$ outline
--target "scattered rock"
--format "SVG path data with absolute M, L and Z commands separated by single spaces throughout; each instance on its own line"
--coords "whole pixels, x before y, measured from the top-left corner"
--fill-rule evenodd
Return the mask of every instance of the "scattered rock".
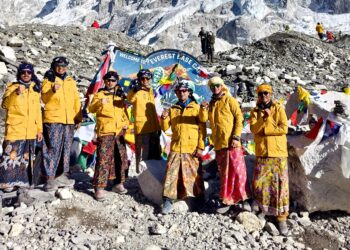
M 266 231 L 270 233 L 272 236 L 276 236 L 279 235 L 279 231 L 278 230 L 274 224 L 270 222 L 267 222 L 265 225 L 265 227 Z
M 156 235 L 161 235 L 166 233 L 167 231 L 165 227 L 158 223 L 156 224 L 150 228 L 150 233 Z
M 259 218 L 254 214 L 249 212 L 242 212 L 236 217 L 237 221 L 241 223 L 243 226 L 248 232 L 259 231 L 263 228 L 263 225 Z
M 62 200 L 67 200 L 72 198 L 73 196 L 70 190 L 68 189 L 60 189 L 56 191 L 56 196 L 57 196 Z
M 20 235 L 24 229 L 24 227 L 20 224 L 14 223 L 16 224 L 13 224 L 9 233 L 9 237 L 16 237 Z
M 17 37 L 12 37 L 7 43 L 8 46 L 13 47 L 22 47 L 24 43 L 25 42 L 21 39 Z

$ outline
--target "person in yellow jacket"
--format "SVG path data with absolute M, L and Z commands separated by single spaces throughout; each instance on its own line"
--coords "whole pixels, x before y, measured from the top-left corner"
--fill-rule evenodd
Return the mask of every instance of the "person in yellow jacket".
M 258 96 L 257 105 L 251 112 L 250 130 L 254 135 L 256 160 L 256 164 L 254 169 L 253 186 L 253 194 L 255 202 L 254 210 L 258 210 L 259 207 L 263 215 L 269 215 L 276 216 L 279 223 L 279 229 L 282 235 L 288 233 L 286 221 L 289 209 L 289 197 L 288 174 L 287 158 L 288 156 L 286 135 L 288 131 L 287 117 L 284 109 L 279 102 L 272 101 L 272 86 L 265 84 L 261 84 L 257 89 Z
M 248 202 L 243 202 L 249 198 L 249 191 L 247 183 L 246 167 L 240 142 L 240 138 L 243 126 L 243 116 L 238 103 L 230 94 L 229 90 L 222 79 L 217 76 L 210 78 L 208 82 L 209 87 L 213 94 L 209 104 L 205 101 L 201 104 L 200 117 L 200 122 L 205 122 L 209 119 L 212 132 L 212 136 L 220 177 L 220 200 L 216 211 L 219 213 L 224 213 L 228 211 L 231 205 L 235 205 L 242 201 L 244 209 L 250 209 Z
M 160 127 L 156 111 L 153 91 L 151 85 L 152 73 L 147 69 L 141 69 L 137 75 L 137 79 L 133 83 L 126 99 L 132 104 L 132 111 L 134 118 L 134 128 L 136 153 L 136 170 L 138 174 L 140 172 L 139 163 L 144 160 L 154 159 L 158 160 L 161 159 L 160 134 Z
M 119 76 L 115 71 L 108 71 L 103 78 L 105 87 L 100 89 L 93 99 L 89 107 L 89 112 L 96 114 L 97 122 L 96 130 L 97 136 L 97 158 L 93 183 L 95 190 L 95 198 L 98 200 L 103 200 L 105 196 L 104 190 L 108 184 L 108 180 L 114 180 L 116 185 L 114 186 L 113 191 L 124 195 L 127 191 L 124 187 L 123 183 L 125 182 L 125 171 L 128 167 L 126 148 L 124 136 L 128 127 L 129 121 L 124 100 L 126 97 L 120 85 L 118 84 Z
M 43 164 L 47 180 L 44 188 L 47 192 L 55 190 L 59 187 L 74 186 L 74 181 L 68 178 L 70 153 L 74 132 L 74 125 L 79 123 L 81 119 L 81 107 L 79 95 L 76 83 L 72 77 L 66 73 L 69 62 L 67 58 L 60 56 L 53 59 L 50 70 L 45 73 L 42 88 L 42 100 L 44 104 L 43 126 L 44 132 L 43 155 Z M 58 176 L 57 170 L 60 164 L 63 168 L 63 174 Z
M 320 39 L 322 40 L 324 37 L 324 29 L 321 23 L 319 22 L 318 22 L 315 29 L 316 29 L 316 33 L 317 32 Z
M 34 73 L 34 68 L 32 64 L 26 63 L 21 63 L 18 68 L 17 75 L 17 81 L 8 83 L 6 90 L 3 96 L 2 107 L 6 111 L 5 126 L 5 136 L 3 144 L 3 153 L 0 159 L 0 189 L 7 191 L 11 191 L 16 187 L 28 187 L 32 184 L 28 174 L 30 172 L 27 168 L 31 168 L 33 174 L 33 165 L 36 139 L 42 142 L 42 118 L 40 102 L 40 83 L 37 79 Z
M 204 146 L 204 142 L 206 135 L 206 124 L 199 121 L 199 106 L 192 95 L 194 84 L 187 80 L 183 79 L 174 84 L 174 89 L 179 101 L 169 109 L 163 111 L 161 118 L 161 128 L 165 131 L 171 127 L 172 134 L 171 139 L 171 147 L 167 165 L 166 173 L 164 181 L 163 196 L 164 201 L 162 209 L 162 214 L 169 214 L 173 209 L 172 205 L 174 200 L 190 197 L 200 197 L 203 195 L 204 185 L 202 178 L 199 158 L 201 157 Z

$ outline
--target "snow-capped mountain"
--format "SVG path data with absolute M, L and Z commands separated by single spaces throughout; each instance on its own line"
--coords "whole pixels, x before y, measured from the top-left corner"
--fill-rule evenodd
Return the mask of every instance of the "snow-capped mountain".
M 346 33 L 350 33 L 350 0 L 344 0 L 30 0 L 0 0 L 0 24 L 12 25 L 31 22 L 59 25 L 79 25 L 90 26 L 94 20 L 98 20 L 102 27 L 125 33 L 137 40 L 142 44 L 147 44 L 159 48 L 169 47 L 183 49 L 191 53 L 199 54 L 199 44 L 198 33 L 201 27 L 214 32 L 217 37 L 215 47 L 217 51 L 225 50 L 236 44 L 250 42 L 261 38 L 283 29 L 287 23 L 292 30 L 300 31 L 311 34 L 315 34 L 315 24 L 321 21 L 327 30 Z

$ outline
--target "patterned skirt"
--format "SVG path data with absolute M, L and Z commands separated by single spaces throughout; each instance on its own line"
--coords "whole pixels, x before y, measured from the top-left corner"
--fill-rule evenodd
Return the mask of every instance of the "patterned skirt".
M 256 165 L 254 170 L 253 185 L 253 193 L 255 201 L 257 202 L 261 210 L 268 215 L 277 216 L 288 214 L 289 208 L 289 182 L 288 173 L 287 158 L 257 157 L 256 161 Z
M 157 131 L 152 133 L 141 134 L 135 135 L 135 146 L 136 168 L 136 172 L 139 173 L 140 171 L 139 166 L 139 162 L 152 159 L 159 160 L 161 159 L 161 153 L 160 138 Z
M 57 172 L 59 165 L 62 164 L 62 169 L 64 173 L 69 172 L 70 160 L 70 153 L 73 140 L 74 130 L 74 125 L 66 124 L 61 124 L 55 123 L 49 124 L 45 123 L 43 127 L 44 132 L 43 149 L 43 164 L 45 171 L 47 177 L 54 177 L 59 174 Z
M 223 149 L 216 152 L 216 159 L 220 176 L 220 198 L 223 203 L 227 205 L 232 205 L 244 200 L 248 199 L 250 195 L 247 179 L 246 167 L 242 148 L 233 148 L 231 149 Z
M 125 183 L 125 172 L 128 167 L 126 148 L 124 137 L 122 136 L 107 135 L 98 137 L 97 150 L 97 155 L 95 171 L 93 182 L 94 187 L 101 188 L 105 188 L 107 185 L 109 180 L 114 180 L 114 184 Z
M 32 175 L 32 171 L 34 159 L 35 139 L 31 140 L 21 140 L 11 141 L 5 140 L 3 143 L 3 154 L 0 159 L 0 189 L 10 188 L 15 187 L 29 187 Z
M 201 173 L 201 166 L 199 162 L 198 158 L 194 157 L 190 154 L 185 153 L 183 154 L 179 153 L 171 152 L 168 158 L 166 173 L 164 183 L 163 196 L 174 200 L 178 199 L 182 199 L 188 197 L 195 197 L 203 194 L 204 190 L 204 185 Z

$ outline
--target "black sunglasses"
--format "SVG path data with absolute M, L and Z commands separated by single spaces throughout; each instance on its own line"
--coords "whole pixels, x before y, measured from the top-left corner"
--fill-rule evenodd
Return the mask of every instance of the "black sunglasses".
M 261 96 L 266 96 L 270 94 L 270 92 L 269 92 L 263 91 L 265 92 L 260 92 L 259 91 L 258 96 L 263 97 Z
M 118 80 L 114 79 L 106 79 L 107 82 L 116 82 Z
M 142 77 L 139 79 L 144 80 L 150 80 L 152 78 L 148 77 Z

